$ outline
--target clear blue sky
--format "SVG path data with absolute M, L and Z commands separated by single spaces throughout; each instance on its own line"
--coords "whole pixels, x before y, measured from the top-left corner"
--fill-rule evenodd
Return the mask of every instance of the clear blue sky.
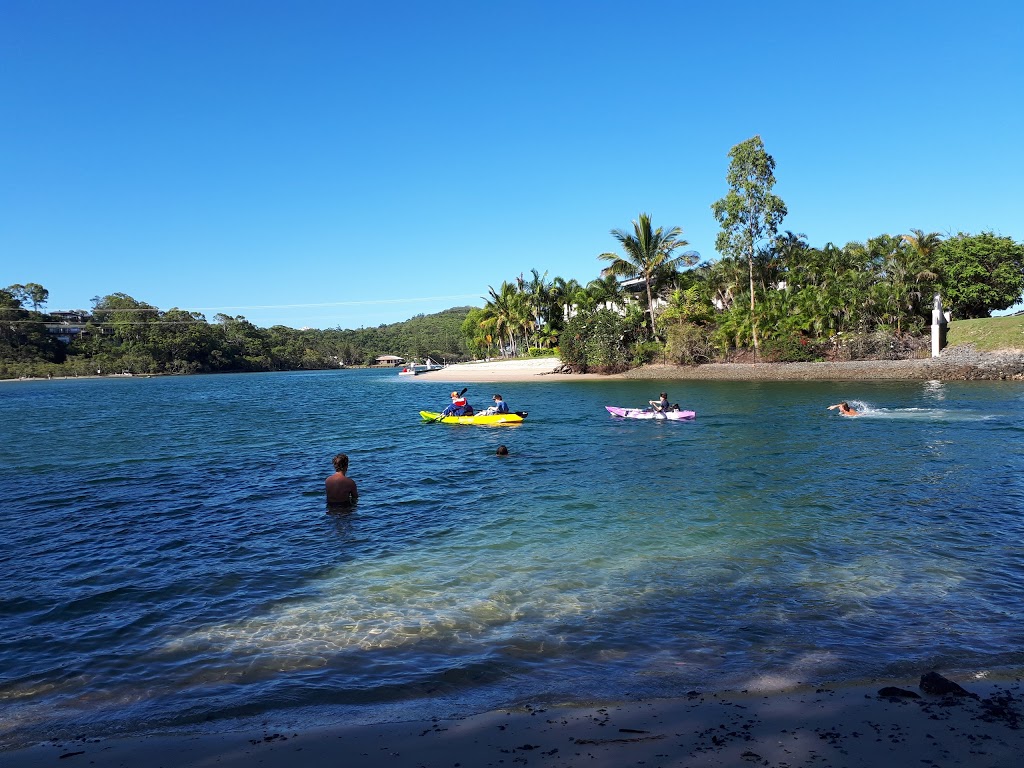
M 817 246 L 921 229 L 945 233 L 992 231 L 1024 242 L 1024 6 L 1017 2 L 634 2 L 565 1 L 453 2 L 0 0 L 0 286 L 36 281 L 50 290 L 48 309 L 88 308 L 92 297 L 121 291 L 156 306 L 244 316 L 259 325 L 355 328 L 392 322 L 458 305 L 482 305 L 486 290 L 533 268 L 587 283 L 601 270 L 596 254 L 616 249 L 610 233 L 648 211 L 657 225 L 681 226 L 692 249 L 712 260 L 718 227 L 709 206 L 724 193 L 729 148 L 759 133 L 776 161 L 777 192 L 790 208 L 782 228 L 805 234 Z

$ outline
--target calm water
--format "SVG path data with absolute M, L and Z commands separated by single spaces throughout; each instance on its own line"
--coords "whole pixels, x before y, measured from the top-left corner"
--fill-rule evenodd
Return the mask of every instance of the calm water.
M 509 704 L 679 694 L 695 688 L 749 687 L 918 674 L 928 668 L 975 671 L 1022 668 L 1021 617 L 1024 599 L 1024 385 L 997 383 L 881 383 L 537 382 L 499 385 L 511 407 L 531 411 L 524 426 L 489 428 L 420 424 L 417 410 L 445 405 L 451 384 L 370 371 L 11 383 L 0 385 L 0 746 L 64 735 L 226 727 L 246 718 L 273 718 L 278 724 L 461 714 Z M 328 514 L 321 495 L 333 453 L 347 451 L 363 498 L 353 513 Z M 693 423 L 613 421 L 603 405 L 642 405 L 666 387 L 672 400 L 699 413 Z M 848 420 L 824 409 L 843 398 L 866 410 L 866 417 Z M 470 384 L 470 401 L 485 406 L 496 385 Z M 511 458 L 493 456 L 499 442 L 510 446 Z

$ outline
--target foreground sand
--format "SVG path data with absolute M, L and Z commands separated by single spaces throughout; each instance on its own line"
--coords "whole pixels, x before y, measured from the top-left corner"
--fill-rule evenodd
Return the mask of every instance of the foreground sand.
M 910 680 L 841 688 L 813 688 L 765 695 L 740 693 L 702 694 L 692 692 L 679 699 L 624 703 L 602 706 L 530 708 L 497 711 L 460 719 L 294 730 L 265 725 L 261 730 L 226 734 L 161 736 L 64 742 L 0 754 L 0 764 L 12 768 L 44 765 L 167 768 L 214 766 L 225 768 L 259 765 L 266 768 L 386 766 L 390 768 L 508 766 L 618 768 L 622 766 L 738 766 L 815 767 L 960 766 L 1000 768 L 1021 765 L 1024 735 L 1018 724 L 1020 682 L 960 682 L 979 698 L 946 698 L 920 693 L 921 699 L 889 698 L 877 694 L 884 684 L 920 692 Z

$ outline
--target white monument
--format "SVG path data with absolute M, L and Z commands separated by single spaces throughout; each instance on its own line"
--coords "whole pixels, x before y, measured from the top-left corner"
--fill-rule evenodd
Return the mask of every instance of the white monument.
M 932 357 L 939 357 L 941 350 L 946 346 L 947 326 L 948 328 L 947 317 L 942 308 L 941 294 L 935 293 L 932 314 L 931 339 L 931 351 Z

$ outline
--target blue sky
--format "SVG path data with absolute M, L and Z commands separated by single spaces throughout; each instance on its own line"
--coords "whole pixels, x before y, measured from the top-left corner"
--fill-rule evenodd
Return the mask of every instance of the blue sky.
M 718 227 L 709 206 L 724 194 L 729 148 L 758 134 L 776 161 L 776 191 L 790 208 L 782 228 L 805 234 L 817 246 L 919 229 L 944 233 L 993 231 L 1024 242 L 1024 6 L 1015 2 L 618 2 L 346 2 L 1 0 L 0 19 L 0 284 L 36 282 L 50 289 L 49 309 L 88 308 L 92 297 L 121 291 L 156 306 L 244 316 L 259 325 L 358 328 L 483 301 L 488 288 L 532 269 L 586 282 L 599 275 L 598 254 L 617 246 L 609 233 L 648 211 L 656 225 L 681 226 L 692 249 L 712 260 Z

